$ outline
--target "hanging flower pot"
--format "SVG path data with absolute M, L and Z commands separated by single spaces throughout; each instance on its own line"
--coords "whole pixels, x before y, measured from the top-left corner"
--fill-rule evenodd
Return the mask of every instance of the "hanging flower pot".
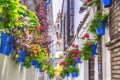
M 101 20 L 99 23 L 99 26 L 96 26 L 96 31 L 98 35 L 104 35 L 105 33 L 105 29 L 107 21 L 102 22 Z
M 95 45 L 92 45 L 93 51 L 92 52 L 92 56 L 97 55 L 97 44 L 93 44 Z
M 71 75 L 68 73 L 67 72 L 66 77 L 69 77 Z
M 78 73 L 77 72 L 73 72 L 72 75 L 72 77 L 78 77 Z
M 112 4 L 112 0 L 102 0 L 104 7 L 110 7 Z
M 0 17 L 0 22 L 2 22 L 2 17 Z
M 25 66 L 23 62 L 21 65 L 23 68 Z
M 43 71 L 40 66 L 39 71 L 39 72 L 43 72 Z
M 76 62 L 78 63 L 82 63 L 81 58 L 77 58 Z
M 19 57 L 17 60 L 19 62 L 24 62 L 26 55 L 27 51 L 25 50 L 23 51 L 21 51 L 18 53 Z
M 76 67 L 77 64 L 74 64 L 71 66 Z
M 5 55 L 9 56 L 13 49 L 13 43 L 14 39 L 13 36 L 10 36 L 6 34 L 2 33 L 1 36 L 1 42 L 0 53 L 4 54 Z
M 40 68 L 40 63 L 38 61 L 34 60 L 32 62 L 33 67 L 34 65 L 35 67 L 36 68 Z

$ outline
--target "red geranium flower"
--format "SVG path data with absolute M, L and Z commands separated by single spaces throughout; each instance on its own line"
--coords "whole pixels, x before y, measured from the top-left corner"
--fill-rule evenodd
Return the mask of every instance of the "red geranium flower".
M 78 56 L 74 56 L 73 59 L 76 60 L 78 59 Z
M 41 26 L 37 27 L 38 32 L 39 31 L 44 29 L 42 28 L 44 27 Z
M 74 53 L 77 55 L 80 53 L 79 49 L 78 51 L 77 49 Z
M 87 2 L 91 2 L 93 0 L 87 0 Z
M 78 48 L 78 45 L 74 46 L 77 48 Z
M 75 47 L 75 44 L 72 44 L 72 47 Z
M 87 43 L 87 44 L 89 47 L 91 43 L 90 42 L 89 40 Z
M 65 65 L 65 61 L 63 61 L 59 64 L 61 65 Z
M 89 38 L 89 34 L 87 32 L 84 36 L 84 38 L 90 39 Z

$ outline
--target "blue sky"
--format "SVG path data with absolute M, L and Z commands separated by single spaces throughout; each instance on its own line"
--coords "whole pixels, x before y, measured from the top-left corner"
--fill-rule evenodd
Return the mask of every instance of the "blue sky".
M 62 0 L 52 0 L 53 4 L 53 13 L 54 23 L 57 17 L 57 14 L 60 10 L 61 12 L 62 4 Z

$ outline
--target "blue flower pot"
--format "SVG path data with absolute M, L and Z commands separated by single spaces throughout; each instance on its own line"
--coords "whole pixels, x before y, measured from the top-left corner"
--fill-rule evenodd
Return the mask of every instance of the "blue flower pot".
M 74 64 L 71 66 L 76 67 L 77 64 Z
M 39 72 L 43 72 L 43 71 L 40 66 L 39 71 Z
M 2 17 L 0 17 L 0 22 L 2 22 Z
M 82 63 L 81 58 L 79 58 L 75 61 L 78 63 Z
M 112 4 L 112 0 L 102 0 L 104 7 L 110 7 Z
M 21 65 L 23 68 L 25 66 L 23 62 Z
M 32 63 L 33 66 L 35 66 L 35 68 L 40 68 L 40 66 L 41 66 L 39 62 L 35 60 L 33 60 Z
M 19 57 L 17 60 L 19 62 L 24 62 L 25 60 L 26 55 L 27 51 L 25 50 L 23 51 L 21 51 L 18 53 Z
M 72 75 L 72 77 L 78 77 L 78 73 L 77 72 L 73 72 Z
M 92 51 L 92 56 L 97 55 L 97 44 L 93 44 L 95 45 L 92 45 L 93 50 Z
M 69 77 L 71 75 L 68 73 L 67 72 L 66 77 Z
M 101 27 L 96 26 L 96 31 L 98 35 L 104 35 L 105 33 L 106 22 L 107 23 L 105 20 L 104 24 L 101 20 L 99 23 L 100 26 L 103 26 Z
M 12 36 L 10 36 L 6 34 L 2 33 L 1 36 L 1 42 L 0 53 L 4 54 L 5 55 L 9 56 L 13 49 L 13 47 L 14 37 Z

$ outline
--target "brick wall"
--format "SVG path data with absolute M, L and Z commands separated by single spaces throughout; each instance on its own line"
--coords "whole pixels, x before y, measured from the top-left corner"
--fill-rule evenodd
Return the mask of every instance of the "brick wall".
M 120 80 L 120 0 L 112 0 L 113 2 L 111 7 L 110 8 L 110 14 L 109 21 L 110 35 L 109 33 L 111 41 L 107 43 L 107 46 L 110 51 L 111 55 L 111 80 Z

